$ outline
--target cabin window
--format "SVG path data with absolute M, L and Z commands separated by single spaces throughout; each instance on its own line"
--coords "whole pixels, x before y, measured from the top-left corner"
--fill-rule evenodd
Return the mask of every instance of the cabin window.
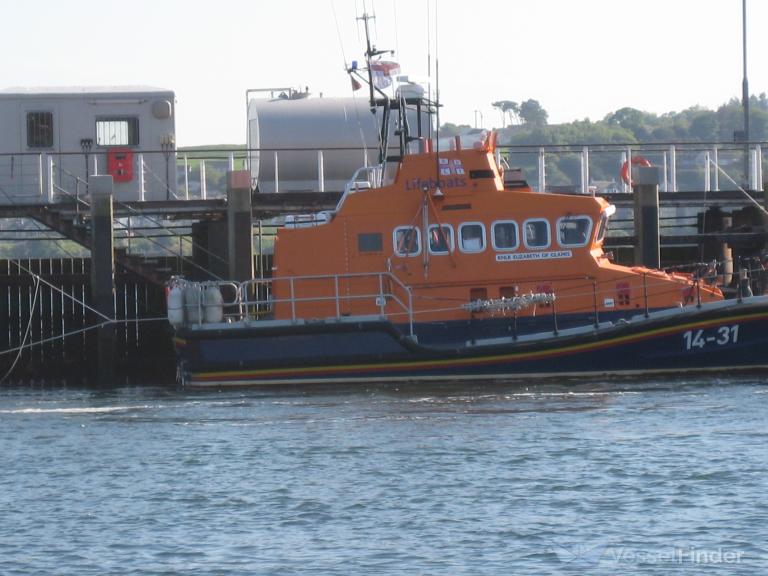
M 561 246 L 576 247 L 586 245 L 590 237 L 592 226 L 592 219 L 586 216 L 579 216 L 573 217 L 569 216 L 558 219 L 558 239 Z
M 54 144 L 53 121 L 53 113 L 48 111 L 32 111 L 27 113 L 27 146 L 30 148 L 52 148 Z
M 470 288 L 470 301 L 472 302 L 480 300 L 486 300 L 488 296 L 487 293 L 487 288 L 483 287 L 477 288 Z
M 519 246 L 518 235 L 518 226 L 516 222 L 512 221 L 498 221 L 493 223 L 492 228 L 492 240 L 494 249 L 499 250 L 515 250 Z
M 607 213 L 602 213 L 600 222 L 596 238 L 596 242 L 600 242 L 604 240 L 607 229 L 608 221 L 609 218 Z
M 530 219 L 525 221 L 524 226 L 524 241 L 527 248 L 536 249 L 541 249 L 549 247 L 550 243 L 550 231 L 549 222 L 544 219 Z
M 371 252 L 382 252 L 383 248 L 383 241 L 381 233 L 360 233 L 358 236 L 358 252 L 362 253 Z
M 499 297 L 502 298 L 510 299 L 518 296 L 518 286 L 501 286 L 499 289 Z
M 96 124 L 96 144 L 103 147 L 116 146 L 137 146 L 139 143 L 139 125 L 138 118 L 132 117 L 113 117 L 97 119 Z
M 433 254 L 447 254 L 453 251 L 454 247 L 453 230 L 451 226 L 447 225 L 431 225 L 429 228 L 429 251 Z
M 420 229 L 410 226 L 403 226 L 395 229 L 393 233 L 394 245 L 394 251 L 396 255 L 401 257 L 418 255 L 420 252 Z
M 459 234 L 461 251 L 470 253 L 475 252 L 482 252 L 485 248 L 485 229 L 482 223 L 473 222 L 471 223 L 464 223 L 459 226 Z

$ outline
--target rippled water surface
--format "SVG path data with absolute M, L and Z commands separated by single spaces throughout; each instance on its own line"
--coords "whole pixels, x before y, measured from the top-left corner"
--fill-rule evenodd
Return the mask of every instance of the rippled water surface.
M 564 386 L 491 385 L 374 387 L 193 393 L 140 387 L 104 393 L 74 390 L 0 389 L 0 574 L 271 574 L 768 574 L 768 387 L 761 378 L 594 383 Z

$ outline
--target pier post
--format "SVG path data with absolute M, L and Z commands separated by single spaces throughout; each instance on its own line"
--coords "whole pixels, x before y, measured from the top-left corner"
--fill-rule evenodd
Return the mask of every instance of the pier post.
M 91 298 L 93 307 L 100 313 L 111 319 L 115 317 L 114 296 L 115 291 L 114 280 L 113 225 L 113 179 L 111 175 L 90 177 L 89 189 L 91 196 Z M 115 333 L 113 324 L 108 324 L 99 328 L 97 333 L 96 386 L 103 387 L 114 385 L 114 365 Z M 103 322 L 104 318 L 99 318 L 99 322 Z
M 228 171 L 227 178 L 227 224 L 229 279 L 242 282 L 253 279 L 253 254 L 250 176 L 249 171 Z
M 631 179 L 634 190 L 634 225 L 636 238 L 635 251 L 635 264 L 653 268 L 660 268 L 659 214 L 659 188 L 660 176 L 658 167 L 652 167 L 632 166 L 631 171 Z
M 718 263 L 717 268 L 719 278 L 718 283 L 724 285 L 729 285 L 733 279 L 734 266 L 732 250 L 723 238 L 714 238 L 708 235 L 715 233 L 722 234 L 732 226 L 732 217 L 718 206 L 714 206 L 699 214 L 698 221 L 698 232 L 706 237 L 700 243 L 701 261 L 708 262 L 715 259 Z

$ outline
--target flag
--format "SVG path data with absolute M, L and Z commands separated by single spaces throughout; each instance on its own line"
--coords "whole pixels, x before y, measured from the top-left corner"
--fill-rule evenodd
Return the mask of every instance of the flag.
M 370 62 L 370 68 L 374 84 L 377 88 L 382 89 L 388 87 L 391 83 L 391 77 L 399 73 L 400 71 L 400 67 L 398 63 L 387 61 Z
M 356 91 L 363 87 L 362 86 L 362 85 L 355 77 L 350 75 L 350 78 L 352 86 L 352 91 Z

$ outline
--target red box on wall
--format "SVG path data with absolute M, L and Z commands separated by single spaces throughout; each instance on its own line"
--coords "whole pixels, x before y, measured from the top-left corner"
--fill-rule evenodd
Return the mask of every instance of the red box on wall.
M 133 151 L 125 148 L 111 148 L 107 154 L 107 170 L 108 174 L 112 175 L 114 182 L 130 182 L 133 178 Z

